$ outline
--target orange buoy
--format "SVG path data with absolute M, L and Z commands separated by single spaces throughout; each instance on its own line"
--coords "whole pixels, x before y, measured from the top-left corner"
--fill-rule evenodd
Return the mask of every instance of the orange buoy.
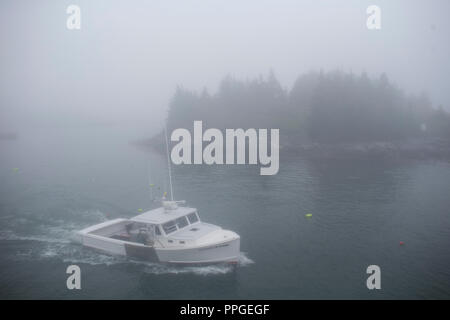
M 402 241 L 401 240 L 399 244 L 401 245 L 404 245 L 404 242 Z

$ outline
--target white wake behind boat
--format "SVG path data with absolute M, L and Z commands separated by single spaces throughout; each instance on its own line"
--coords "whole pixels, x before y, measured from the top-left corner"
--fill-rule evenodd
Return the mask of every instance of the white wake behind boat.
M 240 236 L 233 231 L 225 230 L 218 226 L 201 221 L 195 208 L 181 206 L 182 201 L 168 201 L 162 200 L 162 207 L 145 212 L 130 219 L 119 218 L 100 223 L 77 232 L 77 240 L 87 247 L 93 248 L 109 254 L 126 256 L 130 258 L 154 262 L 162 262 L 178 264 L 203 264 L 227 262 L 237 263 L 240 253 Z

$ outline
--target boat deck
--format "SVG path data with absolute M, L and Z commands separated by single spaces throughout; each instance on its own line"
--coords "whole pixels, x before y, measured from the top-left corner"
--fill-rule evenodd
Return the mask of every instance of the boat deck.
M 212 232 L 213 231 L 221 229 L 221 228 L 215 225 L 207 223 L 201 222 L 192 225 L 188 227 L 178 231 L 170 235 L 169 237 L 177 240 L 192 240 L 200 238 Z

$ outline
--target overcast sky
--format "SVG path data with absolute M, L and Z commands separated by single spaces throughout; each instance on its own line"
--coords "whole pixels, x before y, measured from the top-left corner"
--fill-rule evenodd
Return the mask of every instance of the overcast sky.
M 290 88 L 298 75 L 311 70 L 331 70 L 336 68 L 357 73 L 365 71 L 374 76 L 386 71 L 390 79 L 409 92 L 428 92 L 435 106 L 441 104 L 450 111 L 450 45 L 450 0 L 417 1 L 407 0 L 368 1 L 360 0 L 219 0 L 156 0 L 138 1 L 97 0 L 43 1 L 2 0 L 0 4 L 0 66 L 0 132 L 35 126 L 76 126 L 108 124 L 150 127 L 160 124 L 165 115 L 165 110 L 177 84 L 187 88 L 200 90 L 205 86 L 213 93 L 219 82 L 227 73 L 244 79 L 268 73 L 271 68 L 285 88 Z M 382 9 L 381 30 L 368 30 L 366 26 L 366 8 L 373 3 Z M 81 7 L 81 30 L 67 30 L 66 25 L 66 8 L 70 3 Z

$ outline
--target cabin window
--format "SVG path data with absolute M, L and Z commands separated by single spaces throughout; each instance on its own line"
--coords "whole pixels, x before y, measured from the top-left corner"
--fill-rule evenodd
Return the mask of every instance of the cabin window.
M 178 227 L 180 229 L 188 225 L 189 224 L 185 216 L 178 218 L 175 220 Z
M 158 226 L 155 226 L 155 234 L 159 236 L 161 235 L 161 232 Z
M 165 233 L 168 234 L 169 234 L 177 230 L 177 228 L 174 220 L 172 220 L 162 225 L 163 228 Z
M 187 216 L 190 223 L 192 224 L 198 221 L 198 218 L 195 212 L 193 213 L 192 213 Z

